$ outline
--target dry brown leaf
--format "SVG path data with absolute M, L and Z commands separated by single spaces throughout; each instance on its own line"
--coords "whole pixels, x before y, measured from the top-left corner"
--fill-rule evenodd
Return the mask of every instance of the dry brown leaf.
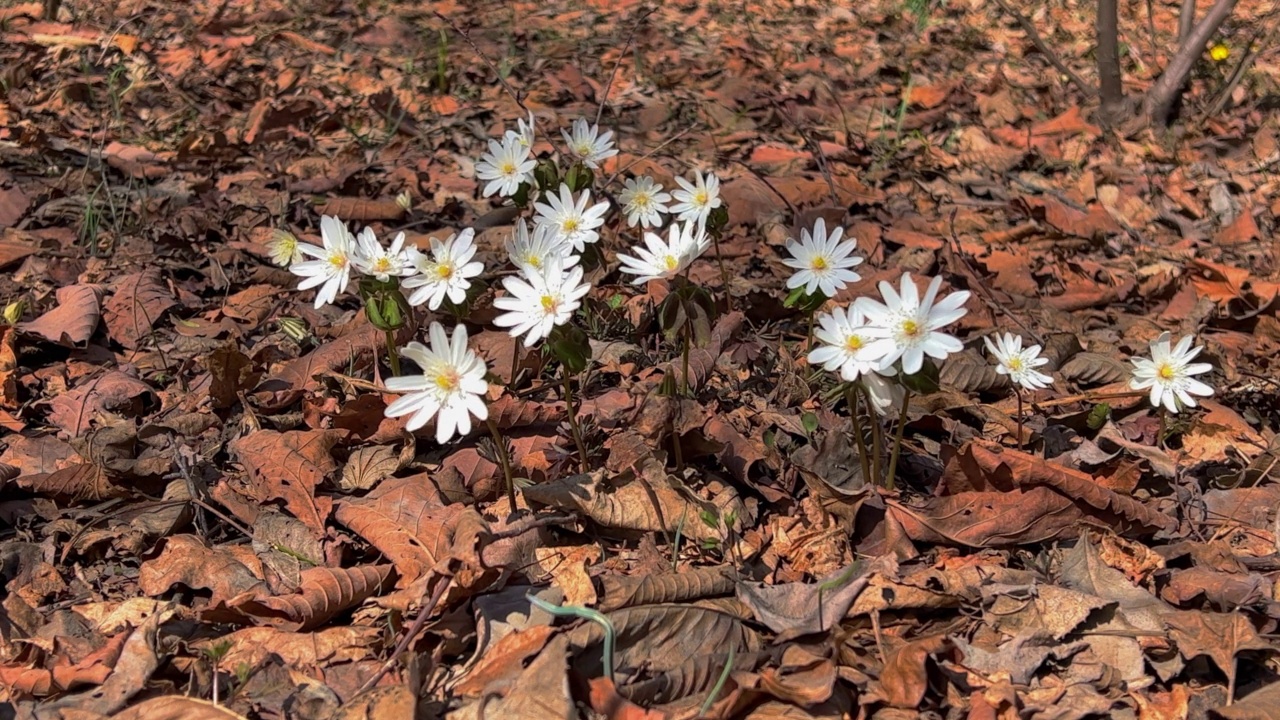
M 100 304 L 103 290 L 98 285 L 74 285 L 58 288 L 57 293 L 58 306 L 30 322 L 22 323 L 17 326 L 20 331 L 42 337 L 53 343 L 68 346 L 82 346 L 93 336 L 101 316 Z
M 374 546 L 396 566 L 402 586 L 415 581 L 450 555 L 453 544 L 453 535 L 458 518 L 466 508 L 459 504 L 447 505 L 434 487 L 419 477 L 386 479 L 364 498 L 345 498 L 336 505 L 335 519 Z
M 318 534 L 322 534 L 333 504 L 330 498 L 316 495 L 316 490 L 338 468 L 330 452 L 343 434 L 333 430 L 293 431 L 283 433 L 267 430 L 261 430 L 230 442 L 229 450 L 248 473 L 256 499 L 260 502 L 277 499 L 283 500 L 287 509 L 296 517 L 306 523 Z
M 316 628 L 342 612 L 353 607 L 389 587 L 395 575 L 394 567 L 390 564 L 357 566 L 352 568 L 315 567 L 302 571 L 298 591 L 292 594 L 262 597 L 254 590 L 249 597 L 234 598 L 230 604 L 246 615 L 258 621 L 289 631 L 303 631 Z
M 104 304 L 103 320 L 112 339 L 129 349 L 136 349 L 151 336 L 154 328 L 177 303 L 162 280 L 159 269 L 153 267 L 141 272 L 128 275 L 118 281 Z
M 115 370 L 88 379 L 73 390 L 61 394 L 50 402 L 51 411 L 48 419 L 72 437 L 77 437 L 88 432 L 92 423 L 100 423 L 107 411 L 130 417 L 139 417 L 155 399 L 155 394 L 147 384 L 121 371 Z

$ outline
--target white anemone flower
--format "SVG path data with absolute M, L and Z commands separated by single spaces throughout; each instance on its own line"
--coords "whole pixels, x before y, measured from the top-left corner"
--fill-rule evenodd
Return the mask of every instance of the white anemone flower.
M 535 140 L 535 117 L 530 110 L 527 124 L 523 118 L 517 119 L 518 126 L 518 130 L 507 130 L 504 136 L 504 140 L 509 139 L 513 139 L 521 146 L 531 151 Z
M 343 223 L 337 217 L 323 216 L 320 223 L 323 247 L 299 242 L 297 248 L 302 254 L 316 259 L 293 263 L 289 269 L 294 274 L 303 278 L 297 289 L 304 290 L 319 286 L 314 305 L 318 309 L 324 305 L 335 301 L 337 294 L 344 291 L 349 283 L 352 261 L 357 252 L 355 240 Z
M 859 298 L 859 303 L 873 329 L 880 337 L 871 343 L 868 352 L 882 356 L 880 370 L 886 370 L 901 358 L 903 373 L 912 374 L 922 369 L 924 356 L 942 360 L 952 353 L 960 351 L 964 346 L 958 339 L 939 330 L 964 316 L 968 311 L 962 307 L 971 294 L 967 291 L 957 291 L 940 300 L 936 298 L 942 282 L 941 276 L 932 278 L 923 298 L 919 296 L 917 288 L 909 273 L 903 273 L 900 294 L 886 281 L 879 282 L 879 288 L 884 299 L 883 303 L 867 298 Z
M 783 260 L 784 265 L 797 270 L 785 285 L 790 289 L 803 286 L 806 294 L 813 296 L 819 289 L 825 297 L 833 297 L 848 284 L 860 281 L 860 275 L 851 269 L 864 262 L 862 258 L 853 254 L 857 243 L 851 239 L 841 243 L 843 228 L 836 227 L 828 236 L 824 219 L 819 217 L 815 222 L 812 234 L 802 229 L 799 243 L 789 238 L 785 247 L 793 257 Z
M 997 336 L 994 344 L 989 337 L 983 340 L 988 351 L 997 361 L 996 373 L 1009 376 L 1012 382 L 1028 390 L 1044 389 L 1054 382 L 1052 377 L 1039 372 L 1034 369 L 1048 363 L 1049 359 L 1040 357 L 1041 345 L 1033 345 L 1026 348 L 1022 347 L 1022 337 L 1010 333 L 1005 333 Z
M 266 244 L 268 255 L 274 264 L 283 267 L 288 267 L 292 264 L 302 262 L 304 257 L 299 247 L 299 240 L 295 235 L 285 230 L 277 229 L 271 231 L 271 236 Z
M 496 326 L 509 328 L 513 337 L 524 335 L 523 344 L 527 348 L 549 335 L 555 326 L 563 325 L 571 319 L 590 289 L 590 284 L 583 281 L 583 269 L 576 266 L 565 271 L 560 257 L 553 257 L 541 268 L 525 265 L 521 276 L 507 276 L 501 281 L 508 295 L 494 299 L 494 307 L 508 312 L 493 319 Z
M 413 341 L 399 351 L 402 356 L 415 362 L 424 374 L 388 378 L 385 382 L 386 390 L 405 394 L 386 407 L 384 415 L 390 418 L 410 415 L 405 428 L 412 433 L 436 417 L 436 441 L 441 444 L 448 442 L 456 433 L 464 436 L 471 432 L 471 416 L 483 421 L 489 418 L 484 396 L 488 389 L 485 364 L 468 346 L 468 334 L 465 326 L 457 325 L 451 339 L 438 322 L 433 322 L 429 329 L 430 347 Z
M 512 264 L 518 269 L 528 265 L 540 270 L 554 258 L 559 259 L 565 269 L 579 263 L 579 256 L 572 254 L 572 246 L 565 242 L 550 228 L 544 225 L 535 225 L 531 233 L 527 222 L 522 217 L 515 226 L 512 235 L 505 243 L 505 248 Z
M 451 235 L 444 243 L 435 238 L 431 239 L 430 255 L 421 252 L 414 248 L 408 250 L 409 259 L 418 274 L 407 277 L 402 284 L 407 289 L 418 288 L 407 298 L 410 305 L 417 306 L 426 302 L 430 310 L 438 310 L 446 296 L 454 304 L 465 302 L 467 290 L 471 287 L 470 279 L 483 272 L 483 263 L 472 260 L 476 253 L 473 229 L 468 228 L 456 235 Z
M 479 179 L 488 181 L 482 192 L 485 198 L 497 193 L 503 197 L 515 196 L 523 182 L 530 179 L 537 163 L 530 155 L 530 148 L 522 144 L 518 137 L 506 136 L 502 143 L 490 139 L 488 150 L 475 165 L 475 175 Z
M 565 130 L 561 131 L 570 152 L 578 158 L 589 168 L 598 169 L 599 163 L 608 158 L 617 155 L 618 151 L 614 146 L 611 140 L 613 134 L 610 130 L 601 134 L 597 125 L 588 123 L 584 118 L 578 118 L 572 128 L 572 134 Z
M 720 179 L 713 173 L 702 174 L 695 171 L 695 182 L 691 183 L 680 177 L 674 178 L 681 189 L 674 190 L 672 194 L 677 203 L 670 208 L 671 212 L 678 214 L 678 220 L 695 220 L 704 226 L 711 211 L 721 206 L 722 202 L 719 196 L 720 186 Z
M 599 238 L 598 228 L 603 225 L 605 215 L 609 206 L 607 201 L 598 203 L 588 208 L 590 200 L 590 191 L 585 189 L 576 201 L 568 186 L 562 183 L 559 189 L 559 194 L 546 193 L 546 203 L 535 203 L 536 214 L 535 223 L 551 228 L 558 237 L 570 245 L 577 252 L 583 252 L 587 243 L 595 243 Z
M 1192 347 L 1193 336 L 1185 336 L 1175 346 L 1171 348 L 1171 333 L 1165 332 L 1150 344 L 1151 358 L 1132 358 L 1134 368 L 1130 386 L 1135 390 L 1150 389 L 1150 403 L 1156 407 L 1163 407 L 1171 413 L 1178 413 L 1180 406 L 1195 407 L 1197 403 L 1193 396 L 1210 397 L 1214 391 L 1212 387 L 1192 377 L 1209 372 L 1213 367 L 1208 363 L 1196 363 L 1190 362 L 1202 351 L 1202 347 Z
M 645 228 L 662 226 L 663 215 L 670 212 L 667 203 L 672 199 L 671 195 L 662 191 L 663 187 L 648 176 L 641 176 L 636 178 L 626 180 L 624 189 L 619 193 L 618 200 L 626 214 L 628 227 L 634 227 L 638 224 Z
M 382 247 L 371 228 L 365 227 L 357 237 L 358 253 L 352 259 L 353 266 L 363 274 L 375 277 L 378 281 L 385 282 L 392 276 L 400 277 L 416 272 L 404 247 L 406 234 L 399 232 L 388 249 Z
M 877 372 L 870 372 L 862 374 L 859 381 L 866 392 L 867 396 L 878 415 L 885 416 L 895 409 L 900 407 L 905 394 L 905 388 L 897 382 L 889 380 Z
M 830 313 L 822 313 L 817 318 L 819 325 L 814 334 L 821 344 L 808 354 L 808 361 L 813 364 L 820 364 L 829 372 L 838 372 L 844 381 L 851 382 L 868 373 L 872 373 L 879 367 L 881 358 L 872 353 L 874 332 L 868 325 L 863 311 L 855 305 L 848 308 L 837 307 Z
M 639 276 L 631 281 L 638 286 L 654 279 L 671 279 L 683 272 L 707 249 L 709 242 L 704 231 L 692 223 L 673 223 L 668 230 L 668 238 L 665 242 L 659 235 L 649 232 L 644 233 L 644 246 L 635 246 L 633 255 L 619 254 L 618 259 L 622 262 L 621 272 Z

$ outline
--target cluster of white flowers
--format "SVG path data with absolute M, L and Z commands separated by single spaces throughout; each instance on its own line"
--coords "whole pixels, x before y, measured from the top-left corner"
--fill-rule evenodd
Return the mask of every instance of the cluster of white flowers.
M 321 220 L 322 247 L 301 241 L 283 232 L 271 240 L 268 250 L 278 264 L 287 264 L 292 273 L 302 278 L 298 287 L 303 290 L 319 287 L 314 302 L 316 309 L 333 302 L 349 286 L 352 270 L 385 283 L 392 277 L 401 278 L 404 288 L 418 288 L 407 299 L 412 306 L 427 303 L 432 310 L 438 309 L 446 296 L 454 303 L 462 302 L 473 278 L 483 272 L 483 264 L 475 261 L 474 230 L 467 229 L 442 241 L 432 238 L 430 255 L 406 246 L 404 233 L 398 233 L 389 247 L 383 247 L 371 228 L 364 228 L 357 238 L 337 217 L 325 216 Z
M 838 374 L 847 382 L 862 381 L 878 410 L 882 411 L 893 403 L 901 389 L 885 381 L 884 376 L 893 374 L 900 368 L 902 373 L 910 375 L 921 371 L 926 355 L 939 361 L 963 348 L 960 340 L 941 331 L 967 313 L 963 306 L 971 294 L 967 291 L 958 291 L 938 300 L 942 277 L 933 277 L 922 299 L 910 273 L 904 273 L 898 290 L 885 281 L 878 285 L 884 302 L 867 297 L 859 298 L 850 306 L 819 315 L 815 336 L 821 343 L 809 352 L 808 360 Z M 824 230 L 820 220 L 817 230 Z

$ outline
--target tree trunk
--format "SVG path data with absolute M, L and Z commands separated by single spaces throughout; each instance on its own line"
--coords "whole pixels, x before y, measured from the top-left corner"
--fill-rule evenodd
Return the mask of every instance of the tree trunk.
M 1117 120 L 1124 114 L 1125 101 L 1119 59 L 1118 36 L 1118 0 L 1098 0 L 1097 11 L 1097 36 L 1098 42 L 1097 53 L 1101 106 L 1100 111 L 1102 119 L 1108 124 Z

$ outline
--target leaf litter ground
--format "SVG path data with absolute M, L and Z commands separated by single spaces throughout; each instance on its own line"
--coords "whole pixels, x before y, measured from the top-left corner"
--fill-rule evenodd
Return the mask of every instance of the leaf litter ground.
M 1277 292 L 1277 62 L 1271 46 L 1219 103 L 1231 65 L 1204 60 L 1190 79 L 1176 132 L 1107 133 L 1014 21 L 979 2 L 947 5 L 922 18 L 893 3 L 569 3 L 434 3 L 434 10 L 466 27 L 474 47 L 417 4 L 160 3 L 137 0 L 106 8 L 71 1 L 51 18 L 37 2 L 3 8 L 5 97 L 0 102 L 0 291 L 26 305 L 0 335 L 4 593 L 0 609 L 0 687 L 17 717 L 516 717 L 1143 717 L 1274 717 L 1280 474 Z M 384 416 L 382 338 L 349 300 L 316 311 L 293 277 L 267 263 L 266 242 L 277 228 L 314 236 L 321 213 L 407 235 L 416 245 L 474 226 L 484 260 L 499 259 L 513 213 L 480 198 L 473 166 L 487 139 L 523 114 L 476 52 L 483 53 L 548 128 L 601 113 L 624 151 L 603 168 L 648 173 L 668 187 L 691 167 L 721 175 L 731 224 L 719 250 L 731 283 L 705 258 L 692 276 L 733 304 L 690 360 L 692 399 L 657 392 L 683 366 L 652 329 L 660 286 L 636 295 L 611 259 L 637 238 L 610 232 L 583 324 L 593 340 L 593 366 L 581 409 L 594 471 L 578 475 L 563 401 L 548 367 L 493 327 L 490 289 L 468 318 L 477 347 L 500 380 L 521 372 L 527 391 L 489 398 L 523 481 L 520 513 L 510 514 L 492 449 L 475 435 L 444 447 Z M 912 401 L 898 491 L 863 485 L 830 377 L 804 363 L 804 319 L 783 307 L 782 245 L 820 217 L 858 239 L 864 279 L 837 298 L 842 304 L 907 271 L 939 275 L 973 294 L 958 332 L 969 348 L 942 367 L 942 389 Z M 1164 329 L 1199 336 L 1217 395 L 1167 428 L 1127 386 L 1128 362 Z M 994 329 L 1017 331 L 1045 346 L 1055 387 L 1030 396 L 1022 439 L 1013 395 L 979 349 Z M 1128 78 L 1150 83 L 1178 29 L 1175 6 L 1123 18 Z M 1071 3 L 1026 9 L 1077 74 L 1091 73 L 1092 8 Z M 601 627 L 532 608 L 527 593 L 604 612 L 617 630 L 613 679 L 604 676 Z M 1248 1 L 1222 31 L 1228 48 L 1273 35 L 1274 9 Z

